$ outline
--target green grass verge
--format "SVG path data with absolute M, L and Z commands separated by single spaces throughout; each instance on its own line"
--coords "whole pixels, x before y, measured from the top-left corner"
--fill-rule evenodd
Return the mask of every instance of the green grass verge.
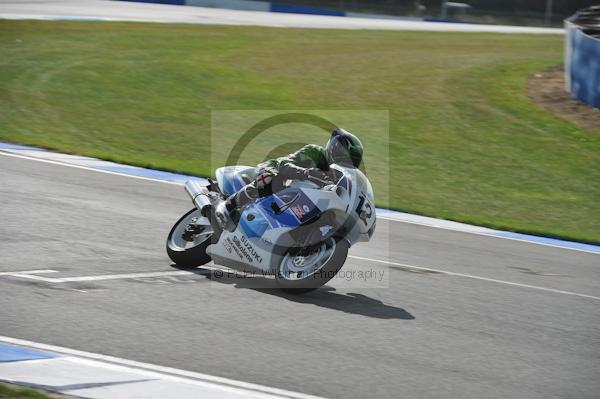
M 600 242 L 600 131 L 586 131 L 548 113 L 528 100 L 523 89 L 528 75 L 561 62 L 563 54 L 563 37 L 552 35 L 527 35 L 280 29 L 272 28 L 120 23 L 0 21 L 0 139 L 162 169 L 210 176 L 210 109 L 386 109 L 390 111 L 390 182 L 380 167 L 369 170 L 380 206 L 505 229 L 591 242 Z M 357 132 L 366 144 L 367 164 L 377 164 L 378 155 L 389 150 L 387 144 L 366 127 Z
M 52 398 L 38 391 L 32 389 L 24 388 L 19 388 L 13 385 L 3 384 L 5 383 L 0 383 L 0 398 L 15 399 L 50 399 Z

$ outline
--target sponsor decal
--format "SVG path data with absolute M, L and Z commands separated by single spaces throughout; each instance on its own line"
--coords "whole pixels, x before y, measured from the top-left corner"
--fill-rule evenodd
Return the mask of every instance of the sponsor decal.
M 303 191 L 293 191 L 291 190 L 285 194 L 287 195 L 280 195 L 282 200 L 286 201 L 288 197 L 299 195 L 297 199 L 293 202 L 293 206 L 290 208 L 296 217 L 300 222 L 304 222 L 311 219 L 316 216 L 320 213 L 319 209 Z
M 260 240 L 264 243 L 272 246 L 273 244 L 274 246 L 273 242 L 263 237 L 262 236 Z
M 244 245 L 246 249 L 250 254 L 258 263 L 262 263 L 263 259 L 262 258 L 255 249 L 249 240 L 249 239 L 242 235 L 241 240 L 242 244 Z
M 236 244 L 237 237 L 234 236 L 233 240 L 229 237 L 227 237 L 225 241 L 227 243 L 226 248 L 226 250 L 228 245 L 233 250 L 240 259 L 240 260 L 244 260 L 244 257 L 240 249 Z
M 231 243 L 229 238 L 227 238 L 224 242 L 223 240 L 223 245 L 226 250 L 228 253 L 232 253 L 232 248 Z
M 233 249 L 240 258 L 241 260 L 245 261 L 250 264 L 255 262 L 262 263 L 263 261 L 262 257 L 258 253 L 251 243 L 248 238 L 243 235 L 239 239 L 236 235 L 231 238 L 228 237 L 226 241 L 227 241 L 231 244 Z
M 291 207 L 292 212 L 293 212 L 298 219 L 302 219 L 302 218 L 305 214 L 306 213 L 302 206 L 298 205 L 296 205 Z

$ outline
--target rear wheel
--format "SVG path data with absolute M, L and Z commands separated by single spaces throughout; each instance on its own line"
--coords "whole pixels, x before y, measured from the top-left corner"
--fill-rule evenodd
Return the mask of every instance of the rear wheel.
M 202 216 L 198 210 L 194 208 L 181 217 L 171 230 L 168 236 L 166 246 L 167 254 L 174 263 L 183 268 L 194 268 L 205 264 L 211 261 L 210 256 L 205 252 L 211 241 L 214 231 L 208 218 Z M 185 234 L 187 239 L 183 239 Z
M 276 280 L 279 287 L 286 292 L 297 293 L 304 293 L 317 289 L 325 284 L 334 277 L 346 261 L 349 245 L 348 240 L 331 237 L 320 243 L 307 249 L 301 249 L 291 248 L 285 255 L 279 265 L 276 272 Z

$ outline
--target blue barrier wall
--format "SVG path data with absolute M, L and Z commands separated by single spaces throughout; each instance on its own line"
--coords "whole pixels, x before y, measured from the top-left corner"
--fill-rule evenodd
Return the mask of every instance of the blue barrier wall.
M 285 13 L 307 14 L 335 16 L 346 16 L 345 12 L 323 8 L 299 5 L 293 5 L 263 1 L 226 0 L 225 1 L 211 0 L 120 0 L 124 1 L 177 5 L 185 5 L 224 8 L 243 10 L 265 11 Z
M 186 5 L 186 0 L 120 0 L 123 1 L 137 2 L 150 3 L 159 4 L 178 5 Z
M 341 11 L 332 10 L 318 7 L 314 7 L 298 5 L 293 5 L 277 3 L 271 3 L 270 8 L 270 12 L 292 13 L 305 14 L 322 15 L 337 16 L 345 16 L 345 12 Z
M 589 35 L 579 27 L 569 22 L 566 22 L 566 43 L 565 66 L 565 72 L 568 89 L 573 97 L 596 108 L 600 108 L 600 39 Z

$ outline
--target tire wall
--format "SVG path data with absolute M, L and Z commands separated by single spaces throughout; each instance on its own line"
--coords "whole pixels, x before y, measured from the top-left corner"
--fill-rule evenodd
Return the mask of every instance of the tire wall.
M 565 60 L 565 77 L 567 89 L 573 97 L 595 108 L 600 108 L 600 36 L 595 37 L 587 32 L 579 26 L 567 20 L 565 23 L 566 37 Z

